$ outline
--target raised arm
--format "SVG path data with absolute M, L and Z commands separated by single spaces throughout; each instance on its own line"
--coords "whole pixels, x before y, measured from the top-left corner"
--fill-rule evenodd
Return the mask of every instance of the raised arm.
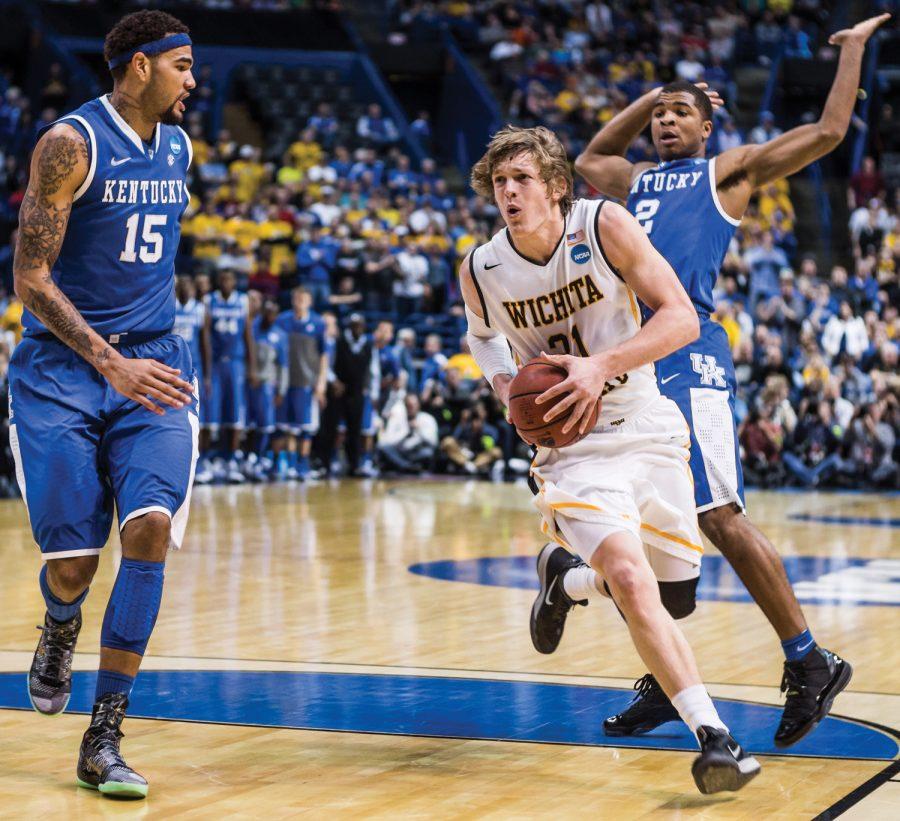
M 837 72 L 820 118 L 816 123 L 797 127 L 764 144 L 743 146 L 724 152 L 716 161 L 716 175 L 720 198 L 729 213 L 737 217 L 742 215 L 753 189 L 795 173 L 836 148 L 842 141 L 848 129 L 856 100 L 866 42 L 883 23 L 891 17 L 887 13 L 864 21 L 851 28 L 832 34 L 828 43 L 842 47 Z
M 656 88 L 645 93 L 607 123 L 594 137 L 583 152 L 575 160 L 575 170 L 589 183 L 607 196 L 623 201 L 627 198 L 634 180 L 648 168 L 653 167 L 651 162 L 632 163 L 625 158 L 629 147 L 650 123 L 653 110 L 658 100 L 660 89 Z M 722 107 L 723 101 L 717 92 L 701 82 L 695 85 L 707 94 L 714 109 Z
M 51 272 L 62 245 L 76 192 L 87 177 L 89 163 L 87 143 L 71 125 L 57 124 L 40 138 L 33 153 L 29 183 L 19 213 L 19 229 L 13 267 L 15 292 L 22 302 L 50 331 L 98 370 L 117 391 L 157 414 L 164 411 L 150 399 L 178 408 L 186 403 L 192 387 L 178 377 L 180 372 L 152 360 L 126 359 L 93 330 L 53 280 Z
M 459 270 L 460 287 L 466 308 L 466 314 L 468 322 L 467 339 L 472 355 L 487 380 L 504 404 L 508 406 L 509 392 L 509 385 L 517 372 L 506 338 L 489 326 L 489 318 L 485 318 L 480 295 L 470 268 L 472 253 L 463 260 Z
M 569 394 L 543 416 L 547 422 L 575 407 L 571 417 L 563 429 L 564 433 L 577 426 L 582 432 L 586 431 L 592 408 L 601 397 L 606 383 L 639 367 L 658 360 L 689 343 L 699 336 L 699 321 L 695 309 L 670 265 L 651 244 L 646 234 L 631 214 L 617 204 L 608 202 L 602 206 L 598 222 L 603 241 L 603 248 L 610 263 L 617 268 L 623 280 L 654 313 L 633 337 L 616 346 L 586 358 L 566 355 L 541 355 L 544 360 L 565 368 L 568 373 L 567 379 L 543 393 L 536 401 L 539 405 L 560 394 Z

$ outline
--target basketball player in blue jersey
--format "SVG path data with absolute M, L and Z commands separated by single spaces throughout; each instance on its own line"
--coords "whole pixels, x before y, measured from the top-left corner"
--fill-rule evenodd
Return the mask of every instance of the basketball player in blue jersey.
M 218 274 L 218 289 L 205 297 L 206 319 L 210 334 L 212 367 L 207 419 L 207 425 L 212 433 L 220 433 L 219 445 L 221 456 L 227 463 L 225 467 L 227 481 L 235 483 L 242 482 L 240 442 L 246 423 L 246 385 L 256 386 L 255 356 L 247 295 L 236 290 L 237 279 L 233 271 L 225 269 Z M 229 435 L 226 439 L 225 428 L 229 429 Z
M 278 472 L 281 478 L 305 480 L 311 475 L 310 456 L 312 441 L 319 428 L 319 413 L 324 404 L 328 373 L 328 360 L 325 348 L 325 324 L 321 316 L 312 310 L 313 295 L 306 287 L 298 286 L 292 292 L 292 309 L 284 312 L 278 317 L 277 324 L 287 337 L 289 383 L 285 401 L 279 409 L 279 423 L 282 433 L 283 444 L 280 450 Z
M 196 377 L 199 385 L 203 385 L 205 373 L 209 373 L 211 365 L 210 354 L 210 334 L 205 320 L 206 312 L 204 304 L 196 298 L 196 287 L 191 277 L 183 275 L 177 278 L 176 289 L 176 311 L 173 332 L 184 338 L 190 349 Z
M 286 333 L 278 326 L 279 309 L 275 301 L 266 301 L 259 316 L 255 317 L 252 323 L 252 332 L 255 346 L 257 385 L 249 387 L 248 394 L 249 416 L 249 428 L 255 435 L 254 449 L 248 453 L 246 474 L 257 481 L 267 480 L 272 466 L 269 443 L 276 428 L 276 409 L 283 404 L 288 387 L 288 342 Z
M 27 682 L 33 708 L 47 716 L 62 713 L 70 697 L 72 656 L 81 626 L 81 609 L 109 535 L 115 507 L 123 555 L 102 623 L 99 671 L 91 720 L 82 741 L 77 769 L 78 784 L 112 796 L 140 798 L 147 794 L 148 782 L 125 763 L 120 751 L 121 728 L 131 689 L 159 611 L 167 549 L 180 546 L 185 531 L 198 430 L 192 358 L 187 343 L 175 333 L 174 260 L 180 237 L 180 219 L 189 199 L 185 183 L 192 152 L 188 137 L 180 127 L 187 98 L 194 87 L 189 29 L 172 16 L 159 11 L 143 11 L 124 17 L 107 35 L 103 51 L 115 81 L 112 93 L 90 101 L 47 128 L 39 138 L 32 157 L 30 181 L 19 213 L 19 231 L 14 263 L 15 290 L 25 306 L 25 336 L 10 362 L 10 435 L 21 491 L 44 563 L 38 577 L 47 612 Z
M 794 173 L 833 150 L 843 139 L 853 113 L 865 43 L 889 15 L 880 15 L 831 36 L 829 42 L 842 48 L 834 82 L 819 122 L 791 130 L 765 144 L 740 146 L 707 161 L 705 145 L 712 130 L 712 107 L 721 103 L 718 96 L 683 81 L 646 93 L 607 124 L 576 161 L 576 170 L 602 193 L 623 200 L 683 283 L 700 316 L 700 339 L 656 363 L 659 390 L 678 404 L 691 426 L 691 464 L 700 527 L 733 567 L 780 637 L 786 658 L 781 690 L 787 693 L 784 714 L 775 735 L 776 746 L 788 747 L 808 735 L 827 714 L 836 695 L 848 685 L 853 671 L 849 663 L 815 643 L 776 550 L 745 514 L 743 481 L 734 418 L 735 374 L 726 334 L 710 317 L 713 310 L 712 291 L 730 241 L 756 188 Z M 581 591 L 565 585 L 566 570 L 581 563 L 562 548 L 544 547 L 554 553 L 542 583 L 542 591 L 557 581 L 567 595 L 557 597 L 554 605 L 535 606 L 531 634 L 540 653 L 556 650 L 569 608 L 594 596 L 589 584 Z M 606 735 L 619 736 L 645 733 L 679 715 L 654 678 L 648 674 L 637 683 L 638 694 L 625 711 L 604 721 Z M 661 163 L 630 163 L 623 155 L 649 122 Z M 694 594 L 686 606 L 675 606 L 678 618 L 692 612 Z

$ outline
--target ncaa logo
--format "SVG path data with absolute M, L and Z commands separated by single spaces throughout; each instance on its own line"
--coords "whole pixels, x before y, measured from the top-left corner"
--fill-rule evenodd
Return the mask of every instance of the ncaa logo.
M 182 149 L 181 144 L 177 137 L 173 136 L 170 139 L 170 149 L 175 156 L 179 155 Z
M 571 259 L 577 264 L 584 264 L 591 259 L 591 252 L 588 246 L 584 244 L 579 244 L 572 248 L 570 252 Z

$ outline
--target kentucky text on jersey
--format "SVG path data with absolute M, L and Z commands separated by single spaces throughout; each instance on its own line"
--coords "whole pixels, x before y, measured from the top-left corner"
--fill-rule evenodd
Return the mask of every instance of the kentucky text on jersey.
M 75 194 L 65 236 L 51 277 L 92 328 L 101 334 L 167 333 L 175 322 L 174 263 L 180 239 L 180 219 L 190 199 L 185 180 L 193 153 L 185 131 L 174 125 L 157 124 L 149 141 L 144 141 L 115 110 L 105 95 L 81 106 L 58 121 L 77 130 L 87 146 L 88 164 L 87 176 Z M 49 333 L 41 322 L 27 310 L 22 319 L 28 335 Z
M 702 170 L 685 173 L 668 173 L 662 172 L 656 173 L 646 172 L 636 181 L 631 190 L 632 193 L 659 193 L 695 187 L 700 179 L 704 176 Z
M 183 180 L 138 180 L 118 179 L 120 180 L 105 180 L 102 202 L 106 203 L 127 204 L 159 204 L 184 203 L 187 199 L 186 194 L 187 190 Z
M 516 328 L 527 328 L 531 318 L 531 327 L 540 327 L 562 321 L 578 311 L 602 299 L 603 295 L 588 273 L 556 290 L 538 297 L 515 301 L 504 301 L 503 304 Z

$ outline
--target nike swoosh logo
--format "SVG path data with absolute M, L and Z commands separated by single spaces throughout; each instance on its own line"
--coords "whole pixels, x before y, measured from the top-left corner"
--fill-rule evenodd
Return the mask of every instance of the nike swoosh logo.
M 119 159 L 115 158 L 111 159 L 111 166 L 117 166 L 123 164 L 130 161 L 131 157 L 128 157 Z
M 503 263 L 497 263 L 493 265 L 488 265 L 486 263 L 484 267 L 486 271 L 500 266 Z
M 730 753 L 737 759 L 741 755 L 741 750 L 740 746 L 734 747 L 729 744 L 727 746 Z
M 554 605 L 550 597 L 551 592 L 559 577 L 555 576 L 545 596 L 545 603 L 549 606 Z
M 661 385 L 664 385 L 675 378 L 680 375 L 680 372 L 660 380 L 659 381 Z
M 801 652 L 811 647 L 814 642 L 812 641 L 811 641 L 805 645 L 798 648 L 797 647 L 797 652 Z

